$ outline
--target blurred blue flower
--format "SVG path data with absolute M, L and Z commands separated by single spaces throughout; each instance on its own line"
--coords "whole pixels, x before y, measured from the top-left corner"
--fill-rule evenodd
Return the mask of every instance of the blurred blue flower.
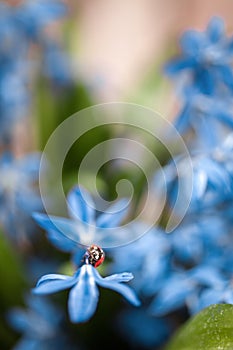
M 24 39 L 22 48 L 25 48 L 24 44 L 40 40 L 41 35 L 45 35 L 44 30 L 45 26 L 53 21 L 65 16 L 67 13 L 67 7 L 63 1 L 55 0 L 26 0 L 21 2 L 16 6 L 12 6 L 4 2 L 0 2 L 0 30 L 3 35 L 3 40 L 1 43 L 1 50 L 6 50 L 5 52 L 9 53 L 9 49 L 11 49 L 13 54 L 13 45 L 16 44 L 19 48 L 21 43 L 17 43 L 17 39 L 19 36 Z
M 229 245 L 229 224 L 221 216 L 217 216 L 216 213 L 209 214 L 205 213 L 201 214 L 197 213 L 198 217 L 194 216 L 187 216 L 183 221 L 172 233 L 168 238 L 171 245 L 172 254 L 173 258 L 180 262 L 184 266 L 188 266 L 198 264 L 205 259 L 209 260 L 211 256 L 218 257 L 219 262 L 219 256 L 224 249 Z
M 65 16 L 67 13 L 67 8 L 64 2 L 59 0 L 25 0 L 20 5 L 13 8 L 8 7 L 8 10 L 12 19 L 17 27 L 21 29 L 22 33 L 24 33 L 25 37 L 33 41 L 40 40 L 40 36 L 46 34 L 43 31 L 45 26 L 53 21 Z
M 196 137 L 195 142 L 199 144 L 201 149 L 202 150 L 215 147 L 224 139 L 227 131 L 233 129 L 233 106 L 231 96 L 225 94 L 214 96 L 209 96 L 193 91 L 193 89 L 189 89 L 185 94 L 184 105 L 175 120 L 175 125 L 178 131 L 182 134 L 192 131 L 194 131 Z M 193 144 L 188 146 L 193 149 Z
M 106 212 L 96 215 L 97 211 L 94 203 L 89 193 L 83 188 L 76 186 L 68 193 L 67 201 L 68 211 L 71 219 L 63 218 L 62 217 L 48 216 L 46 214 L 34 213 L 33 216 L 37 223 L 48 232 L 48 239 L 57 247 L 65 251 L 69 251 L 75 254 L 78 248 L 78 244 L 86 245 L 90 245 L 98 240 L 99 241 L 103 236 L 103 244 L 105 244 L 107 239 L 111 239 L 111 237 L 108 238 L 104 233 L 108 228 L 116 228 L 126 216 L 128 212 L 128 201 L 124 198 L 111 205 Z
M 233 160 L 230 148 L 227 152 L 226 143 L 216 148 L 212 152 L 196 153 L 192 157 L 193 174 L 187 173 L 186 162 L 186 158 L 180 157 L 177 163 L 179 168 L 179 176 L 175 165 L 173 161 L 163 168 L 163 175 L 165 175 L 169 202 L 172 207 L 176 201 L 178 192 L 179 190 L 179 195 L 182 200 L 176 203 L 177 213 L 182 209 L 183 203 L 183 199 L 188 200 L 190 192 L 190 177 L 192 174 L 193 181 L 192 196 L 188 211 L 190 213 L 200 213 L 203 209 L 207 210 L 211 210 L 232 200 L 233 198 Z M 160 176 L 158 172 L 155 177 L 155 181 L 157 181 L 157 177 Z
M 112 271 L 122 271 L 123 268 L 133 272 L 135 278 L 133 282 L 133 287 L 144 296 L 152 296 L 160 287 L 162 285 L 168 274 L 170 269 L 170 243 L 167 235 L 163 231 L 158 228 L 152 228 L 146 235 L 129 245 L 117 248 L 111 251 L 111 254 L 113 261 L 109 268 Z M 140 231 L 140 224 L 138 228 Z
M 43 298 L 35 297 L 27 297 L 26 303 L 27 305 L 27 309 L 19 308 L 12 308 L 7 314 L 7 319 L 9 323 L 16 331 L 21 333 L 22 337 L 14 347 L 13 350 L 54 350 L 67 348 L 68 349 L 77 349 L 71 343 L 62 326 L 64 321 L 64 316 L 59 309 Z
M 171 75 L 176 75 L 182 72 L 187 74 L 186 78 L 187 82 L 185 86 L 190 85 L 194 86 L 198 91 L 211 96 L 214 93 L 220 88 L 227 87 L 231 92 L 233 89 L 233 77 L 232 66 L 233 50 L 232 39 L 227 38 L 225 34 L 225 29 L 224 22 L 221 18 L 213 17 L 210 21 L 205 32 L 199 32 L 195 30 L 190 30 L 184 33 L 180 41 L 180 44 L 182 52 L 180 57 L 171 61 L 166 67 L 166 72 Z
M 30 99 L 30 95 L 28 85 L 28 77 L 26 73 L 26 68 L 20 60 L 16 58 L 13 63 L 12 59 L 7 59 L 7 62 L 3 59 L 0 58 L 0 134 L 1 142 L 5 143 L 9 142 L 12 136 L 12 126 L 21 118 L 25 117 L 29 105 Z
M 213 304 L 217 304 L 224 303 L 233 304 L 233 289 L 231 281 L 230 283 L 227 283 L 207 288 L 201 291 L 200 295 L 198 295 L 193 301 L 192 299 L 189 308 L 190 308 L 192 313 L 196 313 L 209 306 Z
M 6 3 L 0 2 L 0 34 L 1 38 L 0 49 L 0 136 L 3 143 L 11 142 L 12 134 L 12 128 L 19 119 L 27 116 L 31 95 L 30 87 L 31 73 L 34 63 L 29 52 L 31 44 L 38 44 L 42 49 L 42 54 L 44 57 L 44 62 L 43 66 L 44 72 L 57 85 L 67 85 L 71 80 L 71 75 L 68 63 L 68 57 L 64 54 L 55 38 L 50 38 L 44 27 L 52 21 L 64 16 L 67 12 L 67 7 L 63 2 L 56 0 L 44 1 L 46 0 L 28 0 L 22 2 L 17 6 L 12 6 Z
M 99 295 L 97 285 L 113 290 L 123 295 L 129 302 L 135 306 L 139 306 L 140 302 L 136 295 L 130 287 L 129 287 L 121 283 L 130 281 L 133 277 L 132 273 L 123 272 L 125 273 L 111 275 L 107 277 L 103 278 L 91 264 L 85 264 L 80 268 L 79 268 L 73 276 L 69 276 L 56 274 L 51 274 L 43 276 L 38 282 L 36 288 L 32 291 L 36 294 L 48 294 L 71 288 L 69 295 L 68 304 L 69 315 L 72 322 L 75 323 L 86 322 L 92 317 L 97 307 Z
M 72 79 L 71 69 L 70 67 L 71 63 L 67 53 L 62 49 L 58 43 L 48 39 L 42 42 L 43 56 L 42 69 L 43 73 L 49 80 L 53 84 L 53 88 L 62 87 L 71 85 Z
M 160 289 L 158 293 L 151 304 L 149 309 L 150 313 L 154 316 L 163 316 L 169 313 L 181 308 L 185 306 L 186 300 L 193 293 L 195 293 L 195 283 L 188 279 L 186 275 L 182 273 L 176 272 L 171 270 L 170 276 L 165 279 L 163 285 Z
M 16 160 L 11 153 L 4 153 L 0 159 L 0 170 L 1 174 L 0 183 L 0 222 L 7 234 L 13 239 L 19 242 L 35 228 L 31 219 L 31 211 L 38 209 L 42 209 L 42 203 L 40 198 L 38 189 L 36 185 L 38 181 L 39 173 L 40 155 L 36 153 L 29 154 Z
M 162 286 L 152 302 L 149 309 L 152 315 L 157 316 L 163 316 L 169 313 L 186 306 L 192 311 L 193 307 L 193 302 L 204 288 L 214 288 L 224 286 L 225 280 L 218 268 L 206 265 L 200 265 L 190 270 L 182 271 L 178 269 L 170 272 L 170 276 L 165 280 L 163 286 Z

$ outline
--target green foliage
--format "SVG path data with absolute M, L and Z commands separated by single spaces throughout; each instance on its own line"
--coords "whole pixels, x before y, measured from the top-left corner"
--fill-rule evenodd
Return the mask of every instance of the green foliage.
M 20 262 L 18 258 L 16 253 L 5 238 L 3 233 L 0 231 L 0 277 L 1 281 L 0 296 L 0 314 L 2 314 L 0 318 L 0 337 L 1 341 L 0 346 L 1 349 L 9 349 L 13 342 L 15 337 L 14 333 L 9 328 L 6 321 L 6 315 L 7 311 L 13 307 L 23 303 L 23 296 L 25 289 L 26 284 L 25 280 L 23 276 L 23 270 Z
M 175 335 L 168 345 L 165 350 L 233 350 L 233 305 L 227 304 L 218 304 L 216 305 L 212 305 L 201 312 L 189 320 Z
M 0 305 L 1 309 L 5 309 L 6 306 L 13 306 L 17 304 L 22 302 L 22 297 L 21 293 L 25 285 L 25 281 L 23 277 L 23 272 L 21 264 L 17 256 L 16 252 L 14 252 L 10 245 L 4 237 L 3 233 L 0 231 L 0 252 L 1 250 L 0 259 L 0 277 L 2 281 L 0 291 Z
M 77 83 L 70 86 L 66 88 L 60 88 L 60 90 L 56 90 L 56 88 L 53 92 L 51 88 L 48 84 L 45 79 L 41 79 L 38 84 L 38 87 L 36 93 L 36 113 L 38 117 L 37 120 L 37 128 L 39 140 L 38 140 L 40 148 L 43 149 L 50 136 L 60 123 L 73 114 L 81 110 L 94 104 L 90 95 L 88 91 L 85 86 L 81 83 Z

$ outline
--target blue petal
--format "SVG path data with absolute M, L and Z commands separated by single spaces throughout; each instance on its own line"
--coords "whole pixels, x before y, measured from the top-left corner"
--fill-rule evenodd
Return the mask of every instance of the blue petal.
M 111 228 L 119 226 L 128 213 L 129 209 L 128 201 L 125 197 L 112 205 L 108 208 L 106 212 L 102 214 L 97 218 L 96 225 L 98 227 L 107 228 Z
M 133 279 L 134 277 L 132 273 L 124 272 L 123 273 L 110 275 L 110 276 L 105 277 L 104 280 L 118 282 L 118 283 L 123 282 L 127 282 Z
M 213 304 L 217 304 L 222 302 L 223 300 L 223 291 L 221 290 L 215 290 L 211 288 L 212 289 L 207 289 L 202 292 L 198 299 L 197 303 L 191 307 L 192 313 L 195 313 L 201 311 L 202 309 L 207 307 Z
M 208 179 L 208 184 L 215 188 L 216 189 L 222 187 L 224 191 L 229 191 L 231 188 L 231 180 L 229 174 L 225 171 L 224 167 L 223 167 L 212 159 L 206 157 L 201 159 L 198 165 L 199 169 L 200 168 L 207 173 Z
M 33 34 L 43 26 L 51 21 L 59 18 L 64 16 L 67 12 L 67 8 L 63 2 L 55 0 L 45 1 L 47 0 L 38 0 L 34 1 L 28 1 L 24 3 L 19 7 L 17 8 L 17 12 L 15 13 L 15 17 L 19 22 L 23 24 L 24 28 L 28 31 L 28 35 Z M 31 33 L 29 32 L 31 28 Z
M 97 307 L 99 295 L 98 289 L 95 283 L 95 280 L 93 274 L 92 269 L 95 269 L 90 265 L 83 265 L 80 270 L 81 270 L 79 280 L 76 286 L 74 286 L 70 292 L 69 297 L 68 303 L 69 315 L 72 322 L 75 323 L 85 322 L 89 320 L 93 315 Z
M 7 320 L 9 323 L 16 331 L 23 332 L 27 331 L 28 329 L 29 324 L 28 323 L 28 316 L 26 312 L 21 309 L 17 308 L 12 308 L 7 314 Z
M 69 193 L 67 197 L 68 205 L 68 209 L 70 216 L 76 220 L 86 223 L 91 224 L 93 224 L 94 220 L 95 212 L 95 205 L 91 197 L 87 191 L 81 187 L 74 187 Z
M 189 271 L 189 276 L 194 280 L 195 280 L 201 284 L 207 286 L 216 287 L 214 286 L 219 286 L 224 285 L 225 281 L 221 274 L 215 267 L 201 265 Z
M 193 186 L 193 195 L 196 196 L 197 199 L 201 199 L 203 196 L 207 188 L 208 178 L 205 172 L 201 170 L 200 170 L 196 172 L 194 177 L 193 180 L 194 181 Z
M 133 305 L 136 306 L 140 306 L 141 304 L 140 300 L 138 298 L 133 290 L 128 286 L 114 281 L 110 278 L 109 280 L 105 278 L 102 278 L 96 270 L 94 270 L 95 278 L 97 284 L 104 288 L 107 288 L 115 291 L 119 293 L 120 294 Z
M 76 220 L 75 222 L 69 219 L 52 216 L 48 216 L 44 214 L 38 213 L 33 213 L 32 215 L 33 217 L 42 228 L 48 231 L 55 231 L 59 233 L 57 234 L 63 235 L 68 238 L 74 242 L 78 243 L 82 243 L 81 236 L 83 232 L 83 227 L 80 227 L 79 223 Z
M 70 63 L 68 57 L 57 44 L 52 41 L 47 41 L 43 48 L 43 56 L 44 62 L 43 66 L 44 74 L 55 83 L 57 83 L 57 85 L 65 85 L 70 84 L 72 80 L 71 77 L 71 73 L 69 63 Z
M 199 118 L 196 118 L 191 121 L 191 125 L 192 124 L 194 129 L 195 129 L 196 134 L 206 147 L 208 150 L 208 148 L 216 146 L 218 143 L 218 134 L 216 129 L 214 123 L 212 123 L 212 127 L 209 126 L 210 123 L 206 115 L 200 115 Z
M 195 81 L 201 93 L 203 93 L 207 95 L 212 95 L 214 91 L 216 83 L 215 85 L 215 83 L 214 76 L 211 70 L 209 70 L 202 66 L 199 66 L 194 73 L 195 73 Z
M 203 34 L 194 30 L 189 30 L 184 33 L 180 40 L 180 44 L 183 51 L 186 54 L 194 57 L 199 54 L 199 52 L 203 45 Z
M 185 69 L 187 69 L 194 68 L 196 64 L 195 60 L 191 58 L 178 58 L 172 60 L 167 64 L 165 65 L 164 70 L 166 74 L 170 75 L 174 75 Z
M 165 285 L 160 291 L 157 296 L 152 303 L 150 307 L 150 310 L 153 316 L 162 316 L 167 314 L 185 305 L 186 299 L 192 293 L 194 289 L 194 285 L 190 281 L 179 278 L 174 277 L 174 278 L 169 279 Z
M 225 64 L 219 67 L 220 78 L 226 85 L 229 89 L 233 90 L 233 74 L 232 67 Z
M 186 103 L 185 105 L 178 116 L 177 117 L 175 121 L 175 126 L 179 133 L 185 133 L 189 127 L 190 119 L 191 115 L 191 111 L 192 107 L 191 107 L 190 103 Z
M 213 17 L 210 21 L 207 27 L 207 29 L 206 31 L 209 38 L 212 43 L 216 43 L 217 42 L 224 36 L 225 32 L 225 24 L 223 20 L 219 17 Z
M 57 274 L 48 274 L 39 279 L 36 286 L 33 290 L 34 295 L 35 294 L 48 294 L 60 291 L 72 287 L 78 280 L 78 276 L 79 274 L 73 276 L 69 276 Z
M 47 234 L 48 240 L 57 248 L 65 252 L 72 252 L 77 246 L 77 244 L 73 241 L 68 238 L 63 234 L 61 234 L 57 231 L 53 230 L 49 230 Z
M 40 164 L 41 158 L 41 154 L 39 153 L 31 153 L 16 161 L 15 163 L 18 170 L 22 171 L 33 180 L 35 181 L 38 178 L 39 174 Z

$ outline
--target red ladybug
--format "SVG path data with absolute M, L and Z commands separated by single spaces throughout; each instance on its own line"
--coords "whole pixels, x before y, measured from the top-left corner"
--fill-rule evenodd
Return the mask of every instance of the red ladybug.
M 90 264 L 96 268 L 96 267 L 100 266 L 103 262 L 105 258 L 105 256 L 104 252 L 101 247 L 98 246 L 94 244 L 87 249 L 86 255 L 87 253 L 87 257 L 89 264 Z

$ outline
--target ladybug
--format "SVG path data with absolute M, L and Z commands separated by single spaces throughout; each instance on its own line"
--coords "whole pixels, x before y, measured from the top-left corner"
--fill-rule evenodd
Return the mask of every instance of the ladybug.
M 85 256 L 86 255 L 89 264 L 90 264 L 96 268 L 96 267 L 100 266 L 103 262 L 105 258 L 105 256 L 104 252 L 101 247 L 98 246 L 94 244 L 87 249 Z

